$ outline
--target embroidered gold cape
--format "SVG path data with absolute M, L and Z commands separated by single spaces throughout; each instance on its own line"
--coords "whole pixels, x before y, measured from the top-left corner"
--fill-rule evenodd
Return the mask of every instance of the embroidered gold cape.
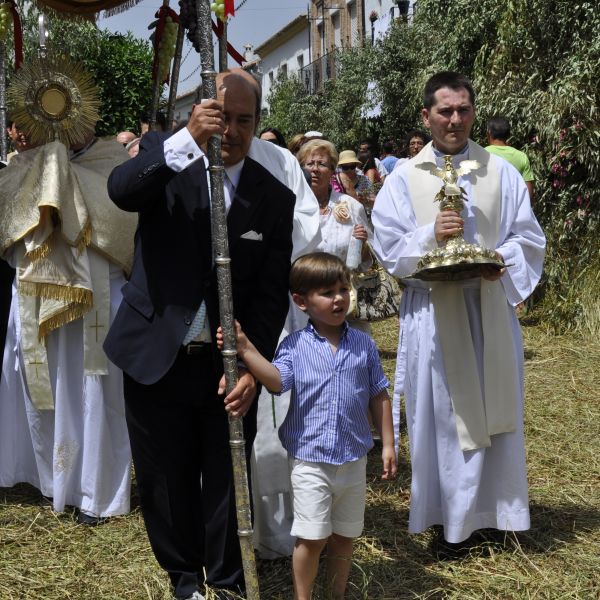
M 22 326 L 21 340 L 27 378 L 33 403 L 40 408 L 52 408 L 53 404 L 48 378 L 44 339 L 49 332 L 85 315 L 95 308 L 96 326 L 99 314 L 107 321 L 109 314 L 109 273 L 87 249 L 92 249 L 109 261 L 129 272 L 133 256 L 134 233 L 137 225 L 137 214 L 122 211 L 114 205 L 108 196 L 106 185 L 108 177 L 113 168 L 129 158 L 124 148 L 113 140 L 97 140 L 81 155 L 70 160 L 66 147 L 58 141 L 16 155 L 8 168 L 0 172 L 0 250 L 2 254 L 11 249 L 17 272 L 16 276 Z M 101 349 L 101 341 L 96 334 L 94 343 L 86 344 L 86 374 L 104 374 L 107 368 Z

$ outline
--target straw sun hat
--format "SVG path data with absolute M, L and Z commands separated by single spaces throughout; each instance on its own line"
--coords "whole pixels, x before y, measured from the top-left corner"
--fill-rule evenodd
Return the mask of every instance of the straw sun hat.
M 353 164 L 357 166 L 361 166 L 362 162 L 358 159 L 356 153 L 352 150 L 343 150 L 339 155 L 338 166 L 347 165 L 351 165 Z

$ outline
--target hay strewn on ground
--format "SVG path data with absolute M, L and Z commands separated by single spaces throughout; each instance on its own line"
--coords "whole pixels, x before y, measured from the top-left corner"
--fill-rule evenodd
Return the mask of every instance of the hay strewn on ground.
M 377 480 L 380 467 L 376 451 L 369 460 L 369 490 L 365 535 L 358 541 L 348 597 L 382 600 L 411 599 L 579 599 L 584 600 L 600 598 L 600 391 L 600 342 L 571 335 L 555 337 L 538 327 L 524 327 L 526 354 L 526 427 L 532 518 L 532 529 L 526 533 L 506 536 L 504 543 L 483 539 L 465 559 L 440 563 L 429 551 L 431 532 L 411 537 L 406 534 L 410 477 L 405 433 L 402 432 L 400 475 L 392 484 Z M 0 600 L 86 600 L 166 600 L 170 598 L 168 583 L 153 559 L 138 510 L 93 529 L 76 525 L 69 514 L 55 515 L 36 491 L 26 485 L 0 492 Z M 266 600 L 291 599 L 290 565 L 287 559 L 259 563 L 262 597 Z M 376 325 L 375 333 L 388 377 L 393 375 L 397 335 L 393 320 Z

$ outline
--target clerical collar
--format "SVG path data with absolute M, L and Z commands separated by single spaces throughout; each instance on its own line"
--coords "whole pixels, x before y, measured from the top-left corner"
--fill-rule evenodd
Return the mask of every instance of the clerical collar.
M 225 170 L 226 174 L 234 188 L 237 188 L 241 176 L 241 172 L 244 165 L 245 159 L 242 159 L 241 161 L 233 165 L 226 167 Z
M 439 158 L 448 154 L 437 149 L 434 144 L 432 144 L 432 148 L 435 155 L 435 156 Z M 453 155 L 454 156 L 464 155 L 468 154 L 468 142 L 461 150 Z
M 455 168 L 459 168 L 458 167 L 462 161 L 468 159 L 469 155 L 469 147 L 467 142 L 464 148 L 457 153 L 452 156 L 452 163 Z M 441 167 L 445 163 L 443 158 L 446 154 L 438 150 L 432 145 L 433 150 L 435 159 L 437 165 Z

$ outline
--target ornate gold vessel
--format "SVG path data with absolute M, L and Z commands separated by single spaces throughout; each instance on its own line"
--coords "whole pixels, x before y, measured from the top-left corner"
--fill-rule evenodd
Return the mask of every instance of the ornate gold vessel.
M 479 276 L 483 266 L 501 269 L 506 266 L 494 250 L 489 249 L 465 241 L 461 232 L 447 238 L 444 246 L 437 248 L 423 256 L 417 264 L 417 268 L 411 277 L 431 281 L 446 281 L 466 279 Z M 477 170 L 481 165 L 476 161 L 470 160 L 462 161 L 458 170 L 452 165 L 452 156 L 445 155 L 443 169 L 433 165 L 429 168 L 431 173 L 443 179 L 443 186 L 433 200 L 440 202 L 440 211 L 452 210 L 460 214 L 464 209 L 464 191 L 457 183 L 459 176 Z

